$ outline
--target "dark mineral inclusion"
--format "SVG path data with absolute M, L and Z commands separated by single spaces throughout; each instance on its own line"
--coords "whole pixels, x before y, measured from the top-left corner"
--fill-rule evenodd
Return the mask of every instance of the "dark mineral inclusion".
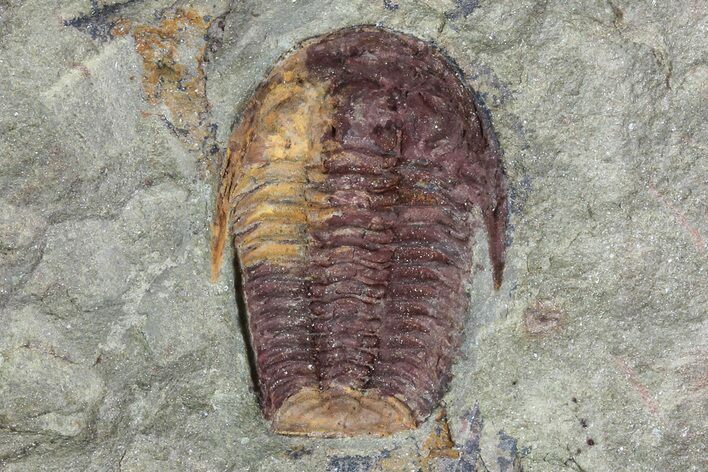
M 243 281 L 243 290 L 263 412 L 277 433 L 316 436 L 384 435 L 414 427 L 431 412 L 447 388 L 469 303 L 466 288 L 471 271 L 473 235 L 480 222 L 471 210 L 478 206 L 487 232 L 496 288 L 501 284 L 507 207 L 505 181 L 498 148 L 490 127 L 450 62 L 429 44 L 406 35 L 370 26 L 342 30 L 309 41 L 278 64 L 255 94 L 230 139 L 218 197 L 213 240 L 213 277 L 217 277 L 226 240 L 233 234 Z

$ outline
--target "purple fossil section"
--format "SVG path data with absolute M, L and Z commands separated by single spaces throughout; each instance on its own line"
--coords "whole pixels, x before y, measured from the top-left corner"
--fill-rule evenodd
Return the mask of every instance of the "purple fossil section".
M 496 285 L 501 279 L 506 199 L 500 156 L 487 125 L 478 112 L 472 97 L 446 59 L 429 45 L 409 37 L 380 30 L 365 29 L 335 33 L 307 49 L 307 70 L 319 80 L 327 83 L 336 111 L 323 160 L 327 179 L 318 188 L 329 195 L 329 204 L 339 212 L 312 228 L 310 305 L 316 342 L 316 362 L 322 389 L 340 386 L 376 390 L 381 394 L 402 399 L 420 419 L 429 413 L 446 389 L 468 306 L 465 284 L 471 271 L 473 237 L 477 222 L 472 219 L 472 206 L 479 206 L 488 230 Z

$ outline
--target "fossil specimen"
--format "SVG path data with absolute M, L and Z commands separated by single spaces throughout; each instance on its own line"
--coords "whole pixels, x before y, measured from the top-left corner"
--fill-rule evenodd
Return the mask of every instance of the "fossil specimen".
M 473 235 L 480 222 L 471 209 L 478 206 L 488 234 L 495 286 L 501 283 L 507 203 L 500 155 L 489 126 L 449 61 L 430 45 L 409 36 L 373 27 L 346 29 L 308 41 L 276 66 L 254 95 L 230 139 L 217 202 L 213 242 L 213 278 L 218 274 L 225 241 L 234 235 L 263 412 L 277 433 L 316 436 L 383 435 L 410 428 L 429 415 L 446 389 L 469 303 L 466 287 L 471 271 Z

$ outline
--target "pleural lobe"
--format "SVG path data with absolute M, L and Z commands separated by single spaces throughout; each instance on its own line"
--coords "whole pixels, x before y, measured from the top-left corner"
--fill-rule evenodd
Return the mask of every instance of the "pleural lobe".
M 428 44 L 401 34 L 374 28 L 347 29 L 309 42 L 278 65 L 255 94 L 231 138 L 218 197 L 213 240 L 213 277 L 218 274 L 222 250 L 229 235 L 233 235 L 239 263 L 263 410 L 278 433 L 323 436 L 386 434 L 413 427 L 429 414 L 446 390 L 469 302 L 465 288 L 471 271 L 473 236 L 478 223 L 472 216 L 472 207 L 479 207 L 487 230 L 496 287 L 501 282 L 506 214 L 506 196 L 500 156 L 487 121 L 478 113 L 474 99 L 448 61 Z

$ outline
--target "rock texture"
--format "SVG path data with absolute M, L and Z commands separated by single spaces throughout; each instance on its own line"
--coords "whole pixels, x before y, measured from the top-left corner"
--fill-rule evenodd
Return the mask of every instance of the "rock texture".
M 703 470 L 706 445 L 706 203 L 706 6 L 697 1 L 681 0 L 670 7 L 651 1 L 347 1 L 303 0 L 280 2 L 69 1 L 55 2 L 0 0 L 0 470 L 363 470 Z M 378 23 L 437 43 L 449 53 L 486 104 L 501 145 L 513 204 L 503 290 L 494 293 L 484 241 L 474 248 L 476 262 L 462 358 L 455 364 L 442 427 L 435 417 L 414 432 L 383 439 L 329 440 L 283 438 L 269 433 L 256 405 L 230 271 L 216 284 L 209 283 L 209 234 L 215 177 L 231 127 L 254 90 L 277 59 L 303 39 L 346 26 Z

